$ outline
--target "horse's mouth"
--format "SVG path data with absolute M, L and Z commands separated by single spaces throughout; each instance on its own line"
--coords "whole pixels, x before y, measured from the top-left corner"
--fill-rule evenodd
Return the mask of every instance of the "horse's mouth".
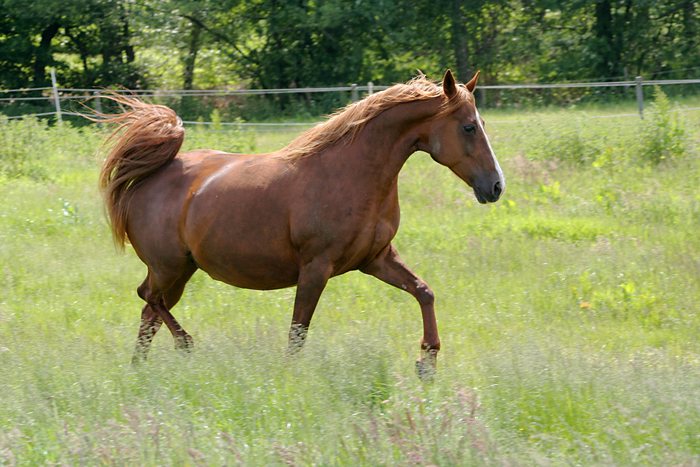
M 491 203 L 498 201 L 500 197 L 502 191 L 500 188 L 500 184 L 497 184 L 497 188 L 494 192 L 490 192 L 487 190 L 482 190 L 477 187 L 473 188 L 474 193 L 477 200 L 480 204 L 484 204 Z

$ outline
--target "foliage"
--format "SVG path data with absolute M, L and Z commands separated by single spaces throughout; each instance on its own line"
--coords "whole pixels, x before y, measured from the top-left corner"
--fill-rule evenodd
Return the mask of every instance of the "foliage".
M 597 136 L 595 128 L 602 120 L 594 121 L 595 116 L 587 117 L 572 124 L 552 125 L 543 131 L 546 138 L 546 144 L 532 145 L 528 155 L 533 159 L 555 161 L 570 164 L 588 166 L 604 170 L 610 170 L 623 164 L 649 163 L 654 166 L 664 161 L 677 160 L 687 155 L 689 150 L 689 140 L 679 108 L 673 108 L 669 97 L 657 86 L 654 93 L 654 99 L 644 113 L 645 119 L 633 127 L 618 127 L 618 132 L 610 134 L 603 138 Z M 614 195 L 609 193 L 601 196 L 601 200 Z
M 255 142 L 255 138 L 253 134 L 244 130 L 239 124 L 243 123 L 239 118 L 225 126 L 222 125 L 220 112 L 216 108 L 211 114 L 209 123 L 201 122 L 193 128 L 187 128 L 185 149 L 203 148 L 216 149 L 236 153 L 252 153 L 256 151 Z
M 684 127 L 679 115 L 672 107 L 670 100 L 660 88 L 656 86 L 654 94 L 654 102 L 647 113 L 647 117 L 641 129 L 642 143 L 640 154 L 641 159 L 653 164 L 657 164 L 663 161 L 681 158 L 686 154 L 686 136 Z
M 11 121 L 6 118 L 0 117 L 0 177 L 14 178 L 19 177 L 27 177 L 39 180 L 45 179 L 48 175 L 44 165 L 41 160 L 41 155 L 37 152 L 37 148 L 48 139 L 48 130 L 45 124 L 32 116 L 25 119 Z
M 56 67 L 63 85 L 76 87 L 101 86 L 118 83 L 127 87 L 137 87 L 142 85 L 135 62 L 135 49 L 132 43 L 133 27 L 129 2 L 101 0 L 71 0 L 67 1 L 45 0 L 30 3 L 13 0 L 4 0 L 2 4 L 3 15 L 0 24 L 0 87 L 27 87 L 47 86 L 49 82 L 47 71 L 48 66 Z
M 595 141 L 591 140 L 582 132 L 580 128 L 559 126 L 554 128 L 554 132 L 548 137 L 548 141 L 535 152 L 535 157 L 546 159 L 555 159 L 576 164 L 590 164 L 595 158 L 598 150 Z
M 464 81 L 478 68 L 483 71 L 483 80 L 489 83 L 602 79 L 606 80 L 641 75 L 648 77 L 685 77 L 700 66 L 697 2 L 690 0 L 669 0 L 653 2 L 646 0 L 601 0 L 597 2 L 536 0 L 463 1 L 457 0 L 412 1 L 384 0 L 347 2 L 342 0 L 280 2 L 276 0 L 239 1 L 145 0 L 140 2 L 97 0 L 37 0 L 29 3 L 19 0 L 2 0 L 0 23 L 0 89 L 47 85 L 47 67 L 56 67 L 62 87 L 106 86 L 145 87 L 220 87 L 229 85 L 284 88 L 372 82 L 385 84 L 408 79 L 418 68 L 434 77 L 451 66 Z M 288 96 L 277 96 L 276 104 L 283 108 L 293 100 Z
M 48 124 L 46 120 L 41 120 L 34 117 L 12 120 L 0 117 L 0 182 L 4 179 L 23 178 L 44 182 L 55 181 L 59 174 L 65 171 L 62 167 L 69 160 L 71 165 L 76 164 L 94 163 L 96 148 L 100 145 L 101 134 L 93 129 L 74 127 L 71 123 L 66 121 L 62 125 Z

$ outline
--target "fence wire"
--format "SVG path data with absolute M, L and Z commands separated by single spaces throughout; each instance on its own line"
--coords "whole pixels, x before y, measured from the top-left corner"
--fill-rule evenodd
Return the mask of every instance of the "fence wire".
M 351 100 L 358 100 L 360 93 L 369 94 L 387 89 L 387 85 L 375 85 L 371 82 L 364 85 L 292 88 L 248 89 L 179 90 L 144 90 L 84 88 L 37 87 L 0 90 L 0 103 L 11 104 L 26 102 L 30 103 L 43 101 L 55 108 L 55 111 L 33 112 L 4 117 L 10 119 L 17 119 L 31 116 L 36 117 L 56 116 L 59 121 L 62 116 L 79 116 L 78 113 L 63 110 L 61 102 L 72 102 L 98 98 L 105 93 L 117 93 L 145 97 L 169 99 L 174 98 L 210 97 L 263 96 L 291 95 L 296 94 L 351 93 Z M 483 85 L 479 87 L 481 97 L 485 102 L 487 90 L 502 91 L 601 88 L 635 88 L 639 113 L 591 116 L 593 118 L 606 118 L 642 116 L 644 107 L 642 86 L 692 85 L 700 84 L 700 79 L 646 80 L 638 77 L 633 81 L 583 82 L 568 83 Z M 247 122 L 216 122 L 223 126 L 255 127 L 308 126 L 316 123 L 283 122 L 277 123 Z M 211 121 L 195 121 L 190 119 L 183 123 L 190 125 L 214 125 Z M 42 95 L 26 95 L 26 93 L 38 93 Z

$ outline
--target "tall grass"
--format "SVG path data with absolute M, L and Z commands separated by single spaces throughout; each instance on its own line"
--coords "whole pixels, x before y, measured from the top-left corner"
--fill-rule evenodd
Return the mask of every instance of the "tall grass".
M 95 184 L 100 160 L 95 151 L 103 134 L 96 128 L 49 127 L 40 122 L 0 123 L 0 271 L 0 464 L 382 465 L 405 464 L 466 465 L 540 464 L 555 465 L 694 464 L 700 456 L 700 356 L 698 304 L 700 300 L 700 210 L 697 111 L 677 114 L 685 132 L 672 142 L 683 147 L 658 160 L 645 154 L 656 115 L 643 122 L 629 118 L 597 119 L 591 112 L 563 111 L 554 113 L 484 115 L 509 183 L 502 202 L 479 206 L 466 186 L 423 154 L 413 156 L 401 174 L 402 226 L 395 243 L 404 258 L 434 289 L 443 344 L 436 381 L 425 386 L 412 373 L 421 330 L 419 309 L 411 297 L 357 272 L 333 279 L 322 297 L 305 350 L 294 359 L 283 354 L 294 289 L 266 292 L 236 290 L 196 273 L 174 314 L 195 339 L 195 353 L 178 354 L 166 329 L 157 334 L 150 360 L 140 368 L 129 365 L 142 304 L 134 292 L 146 272 L 134 254 L 118 255 L 113 248 Z M 279 147 L 297 132 L 247 134 L 187 129 L 186 146 L 265 151 Z

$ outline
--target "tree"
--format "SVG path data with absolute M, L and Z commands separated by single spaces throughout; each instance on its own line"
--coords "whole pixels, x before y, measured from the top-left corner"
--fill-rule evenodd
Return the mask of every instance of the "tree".
M 411 2 L 400 0 L 131 0 L 0 0 L 0 87 L 47 86 L 49 67 L 56 67 L 61 85 L 70 86 L 183 87 L 187 89 L 235 84 L 254 87 L 279 88 L 336 85 L 367 82 L 388 83 L 406 80 L 421 70 L 436 78 L 449 66 L 465 81 L 479 68 L 486 83 L 506 82 L 617 79 L 636 75 L 685 77 L 700 65 L 699 1 L 695 0 L 415 0 Z M 303 96 L 308 101 L 326 98 L 321 96 Z M 289 96 L 277 100 L 284 105 Z
M 11 73 L 0 73 L 0 79 L 4 83 L 13 82 L 17 85 L 48 86 L 47 66 L 55 66 L 61 78 L 77 85 L 107 85 L 116 83 L 131 87 L 139 85 L 139 74 L 134 66 L 135 54 L 126 3 L 106 0 L 43 0 L 35 2 L 26 2 L 18 0 L 5 0 L 2 5 L 5 14 L 0 26 L 0 62 L 19 72 L 19 76 L 13 80 Z M 71 63 L 54 59 L 58 52 L 78 55 L 83 70 L 76 71 Z M 91 71 L 91 62 L 97 69 Z

